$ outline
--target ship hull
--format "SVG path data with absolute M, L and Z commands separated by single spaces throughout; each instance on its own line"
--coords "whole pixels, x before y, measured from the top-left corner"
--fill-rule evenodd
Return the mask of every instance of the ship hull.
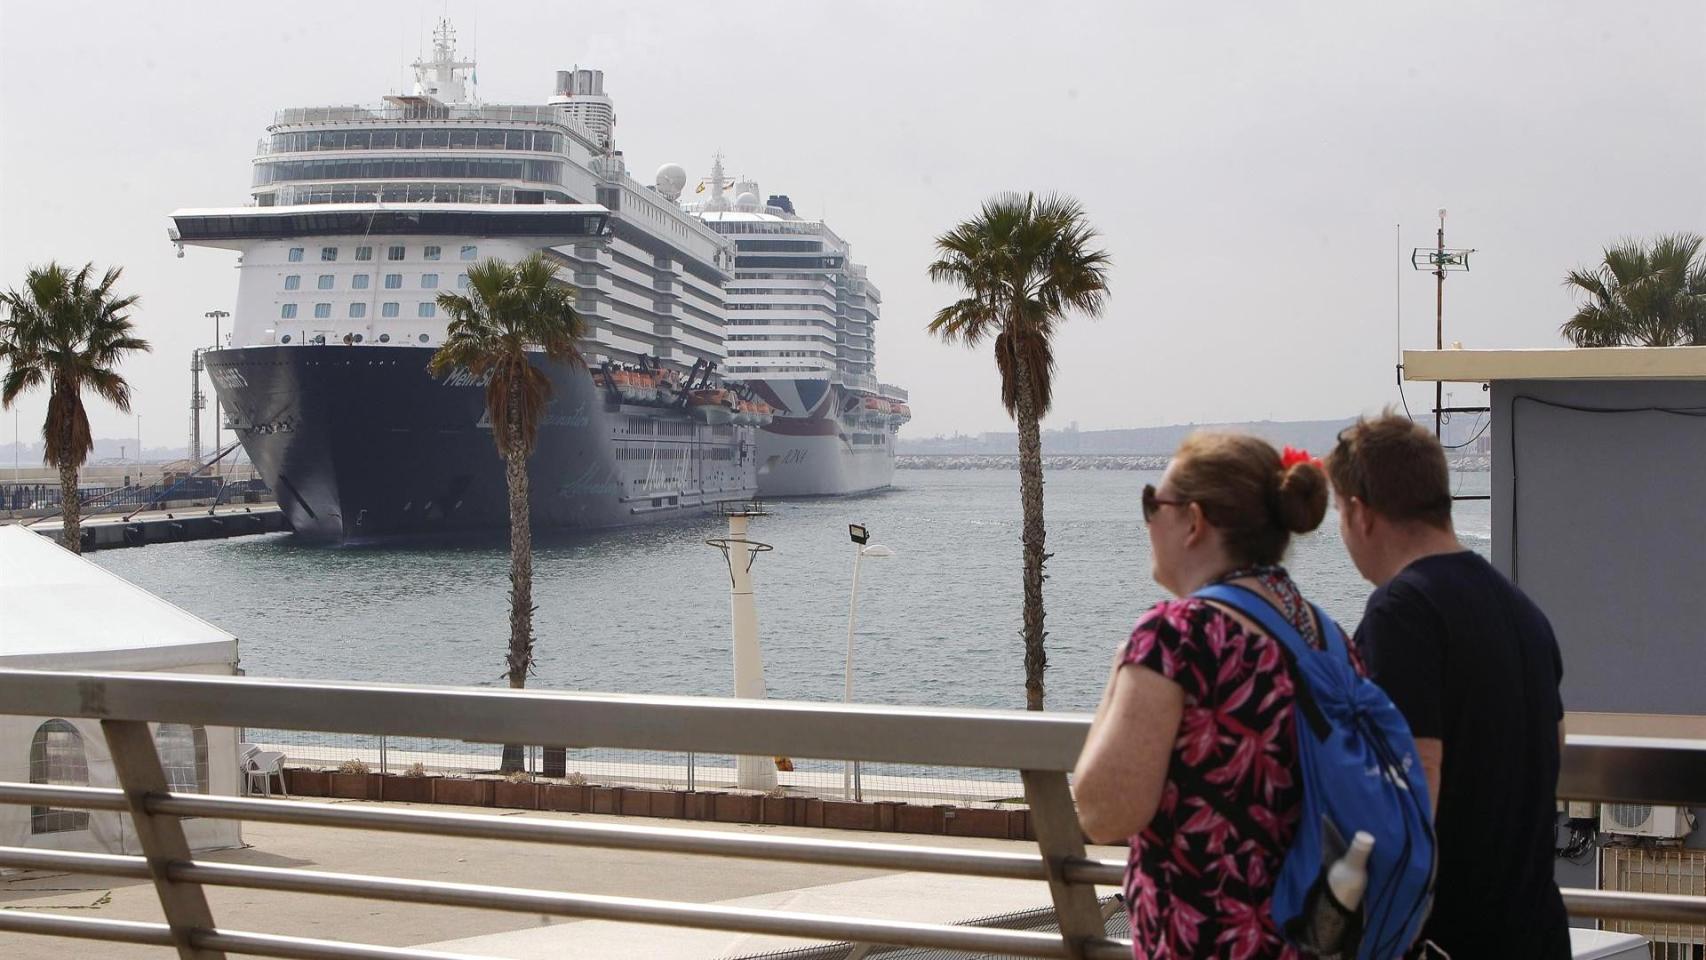
M 757 436 L 758 487 L 761 497 L 836 496 L 872 492 L 892 486 L 896 439 L 885 418 L 865 415 L 859 396 L 825 380 L 748 380 L 759 396 L 778 411 L 771 423 L 759 429 Z
M 425 372 L 430 348 L 359 345 L 298 345 L 216 350 L 205 355 L 211 378 L 247 454 L 272 489 L 294 532 L 311 539 L 329 541 L 465 531 L 502 530 L 508 525 L 508 489 L 485 410 L 484 387 L 463 371 L 438 379 Z M 615 527 L 712 512 L 720 501 L 751 498 L 756 492 L 757 463 L 752 429 L 698 424 L 686 411 L 620 403 L 596 386 L 587 371 L 536 361 L 552 380 L 553 396 L 529 462 L 530 506 L 534 527 L 580 529 Z

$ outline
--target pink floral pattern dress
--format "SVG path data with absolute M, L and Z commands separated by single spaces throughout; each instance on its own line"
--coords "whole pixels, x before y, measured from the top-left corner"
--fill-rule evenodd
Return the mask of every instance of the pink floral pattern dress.
M 1246 628 L 1221 610 L 1192 597 L 1159 603 L 1139 620 L 1124 649 L 1122 662 L 1148 668 L 1175 682 L 1185 693 L 1185 704 L 1162 798 L 1149 826 L 1132 838 L 1124 888 L 1137 958 L 1297 958 L 1279 934 L 1270 912 L 1272 887 L 1300 816 L 1301 789 L 1296 780 L 1296 737 L 1293 721 L 1293 685 L 1278 641 Z M 1263 581 L 1287 600 L 1288 617 L 1313 644 L 1320 645 L 1295 588 L 1283 574 Z M 1219 809 L 1244 809 L 1239 823 L 1263 829 L 1261 836 L 1248 836 Z M 1221 793 L 1217 803 L 1203 798 L 1205 789 Z

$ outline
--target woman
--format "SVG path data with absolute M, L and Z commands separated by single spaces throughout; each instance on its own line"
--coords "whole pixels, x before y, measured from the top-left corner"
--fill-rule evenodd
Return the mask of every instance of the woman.
M 1326 510 L 1329 485 L 1318 461 L 1288 447 L 1283 456 L 1258 437 L 1196 433 L 1182 444 L 1158 487 L 1144 487 L 1143 504 L 1157 582 L 1176 597 L 1147 611 L 1119 652 L 1076 771 L 1075 787 L 1082 827 L 1095 842 L 1131 841 L 1125 889 L 1137 957 L 1293 957 L 1269 914 L 1272 888 L 1298 820 L 1302 789 L 1297 781 L 1292 688 L 1279 643 L 1241 615 L 1190 596 L 1205 585 L 1228 582 L 1254 590 L 1285 616 L 1310 643 L 1320 647 L 1320 627 L 1280 562 L 1293 535 L 1317 528 Z M 1243 810 L 1246 816 L 1225 817 L 1228 809 Z

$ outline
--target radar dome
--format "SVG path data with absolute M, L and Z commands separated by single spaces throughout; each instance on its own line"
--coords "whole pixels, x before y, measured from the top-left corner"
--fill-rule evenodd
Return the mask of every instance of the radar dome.
M 685 186 L 687 179 L 686 171 L 681 165 L 674 163 L 666 163 L 658 168 L 655 181 L 658 192 L 672 200 L 679 198 Z
M 757 209 L 759 200 L 756 194 L 752 192 L 741 192 L 736 199 L 736 205 L 738 209 L 751 210 Z

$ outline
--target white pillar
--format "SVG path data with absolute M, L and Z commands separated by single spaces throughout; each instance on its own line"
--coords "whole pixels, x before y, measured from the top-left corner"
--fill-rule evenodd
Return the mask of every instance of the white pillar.
M 747 545 L 748 515 L 731 512 L 729 520 L 727 559 L 731 575 L 731 615 L 735 688 L 736 697 L 761 699 L 766 696 L 762 656 L 758 638 L 757 616 L 750 571 L 753 549 Z M 737 757 L 737 786 L 741 789 L 767 791 L 776 787 L 776 769 L 773 757 Z

